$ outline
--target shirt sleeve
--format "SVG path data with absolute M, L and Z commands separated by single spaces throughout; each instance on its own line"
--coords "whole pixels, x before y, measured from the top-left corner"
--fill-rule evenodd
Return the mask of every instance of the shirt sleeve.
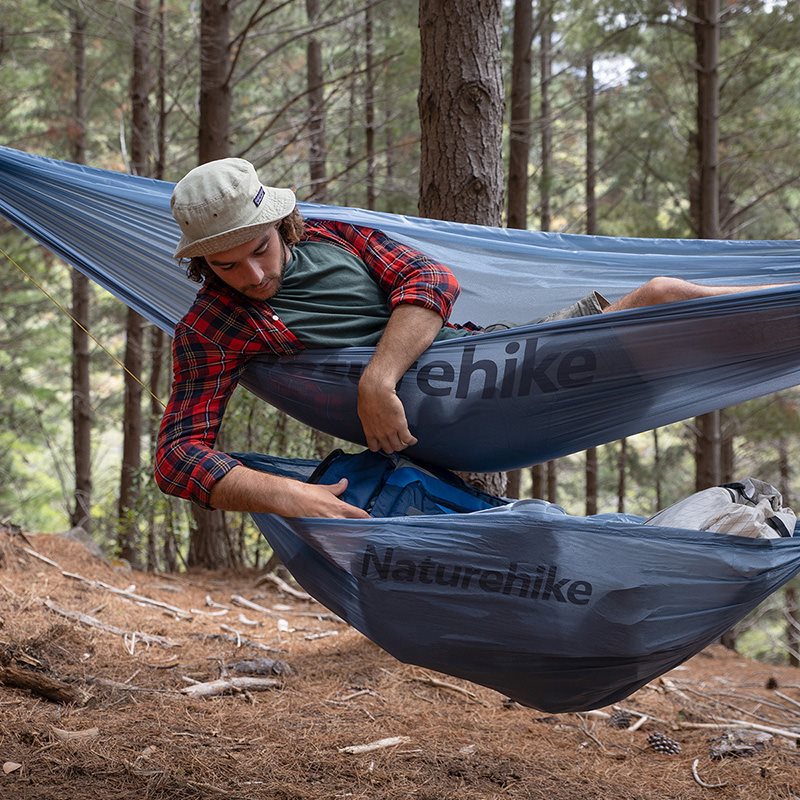
M 182 322 L 177 326 L 173 346 L 173 382 L 171 394 L 161 424 L 156 454 L 155 479 L 160 489 L 166 493 L 190 500 L 205 508 L 211 508 L 210 495 L 215 484 L 240 462 L 227 454 L 213 449 L 226 406 L 250 357 L 247 348 L 227 348 Z
M 309 238 L 319 238 L 337 242 L 362 259 L 379 285 L 387 294 L 389 307 L 393 310 L 402 303 L 419 305 L 437 312 L 446 323 L 449 317 L 454 303 L 460 292 L 459 284 L 450 269 L 413 248 L 392 239 L 379 230 L 351 225 L 346 223 L 324 221 L 306 221 Z

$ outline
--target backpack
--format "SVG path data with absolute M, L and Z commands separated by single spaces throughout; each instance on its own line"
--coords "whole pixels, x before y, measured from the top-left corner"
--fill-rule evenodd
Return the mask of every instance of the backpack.
M 659 512 L 645 521 L 646 525 L 683 528 L 724 533 L 752 538 L 773 539 L 793 536 L 796 520 L 795 513 L 789 508 L 782 506 L 782 496 L 774 486 L 754 478 L 746 478 L 741 481 L 707 489 L 696 493 Z
M 325 458 L 313 472 L 307 482 L 331 484 L 346 476 L 349 485 L 340 499 L 367 511 L 374 517 L 384 517 L 465 513 L 508 505 L 509 501 L 475 489 L 449 471 L 419 462 L 401 454 L 388 455 L 367 450 L 357 454 L 348 454 L 336 449 Z

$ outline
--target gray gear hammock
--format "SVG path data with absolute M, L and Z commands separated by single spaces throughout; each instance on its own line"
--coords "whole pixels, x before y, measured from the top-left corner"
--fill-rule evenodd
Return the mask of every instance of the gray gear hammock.
M 634 521 L 567 517 L 546 504 L 519 503 L 472 513 L 363 520 L 290 520 L 255 514 L 260 529 L 308 591 L 398 658 L 492 686 L 520 702 L 549 711 L 582 710 L 613 702 L 697 652 L 800 570 L 800 546 L 794 539 L 756 541 L 699 532 L 641 526 Z M 580 319 L 554 322 L 436 343 L 411 368 L 397 388 L 419 444 L 409 453 L 431 464 L 466 470 L 510 469 L 573 452 L 800 383 L 800 287 L 785 287 Z M 482 324 L 537 319 L 596 288 L 612 300 L 658 274 L 722 284 L 800 282 L 799 241 L 701 241 L 607 238 L 496 229 L 301 203 L 304 216 L 342 220 L 379 229 L 450 266 L 464 287 L 452 319 Z M 0 213 L 168 333 L 190 305 L 196 289 L 171 257 L 179 234 L 167 207 L 172 184 L 51 160 L 0 147 Z M 373 351 L 367 348 L 344 348 L 255 361 L 243 381 L 253 392 L 303 422 L 352 442 L 362 441 L 355 411 L 357 377 Z M 426 564 L 475 578 L 454 586 L 414 579 Z M 522 574 L 544 581 L 535 597 L 491 588 Z M 312 469 L 269 458 L 261 466 L 305 479 Z

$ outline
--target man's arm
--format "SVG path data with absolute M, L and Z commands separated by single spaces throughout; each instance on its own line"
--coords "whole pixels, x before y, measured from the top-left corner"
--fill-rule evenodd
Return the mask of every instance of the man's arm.
M 449 268 L 415 249 L 390 238 L 378 230 L 329 221 L 313 222 L 306 225 L 310 238 L 330 241 L 348 250 L 363 260 L 376 282 L 387 293 L 387 301 L 392 311 L 390 319 L 373 357 L 366 369 L 359 384 L 358 412 L 370 450 L 397 451 L 417 442 L 409 430 L 402 404 L 395 392 L 396 384 L 410 366 L 432 342 L 447 319 L 460 290 L 457 280 Z
M 382 450 L 388 453 L 399 451 L 418 442 L 409 429 L 403 405 L 396 393 L 396 385 L 411 365 L 431 344 L 442 326 L 442 318 L 438 312 L 417 305 L 401 304 L 394 309 L 373 356 L 363 373 L 358 386 L 358 412 L 364 431 L 369 449 L 375 452 Z
M 347 486 L 344 482 L 331 486 L 312 485 L 248 469 L 229 455 L 214 448 L 217 433 L 227 404 L 246 362 L 256 349 L 250 345 L 244 331 L 241 340 L 220 344 L 199 333 L 193 328 L 181 323 L 177 328 L 174 343 L 173 384 L 169 402 L 162 421 L 156 458 L 155 478 L 162 491 L 192 501 L 205 508 L 219 508 L 280 514 L 285 516 L 366 517 L 364 512 L 337 499 Z
M 214 508 L 250 512 L 274 513 L 286 517 L 368 518 L 369 514 L 361 509 L 337 499 L 347 488 L 347 479 L 342 479 L 336 484 L 328 485 L 303 483 L 299 481 L 256 471 L 240 465 L 235 467 L 214 485 L 210 497 L 211 504 Z

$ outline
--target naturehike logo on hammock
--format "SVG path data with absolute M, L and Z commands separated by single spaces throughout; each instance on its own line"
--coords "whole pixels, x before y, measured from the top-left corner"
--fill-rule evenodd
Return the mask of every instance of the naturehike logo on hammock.
M 593 382 L 597 366 L 597 357 L 592 349 L 580 348 L 563 352 L 549 348 L 543 352 L 539 350 L 537 337 L 525 338 L 520 359 L 520 341 L 509 341 L 504 348 L 505 358 L 480 353 L 479 347 L 496 349 L 496 343 L 465 345 L 458 361 L 441 359 L 413 365 L 409 377 L 415 381 L 420 392 L 431 397 L 452 397 L 462 399 L 479 394 L 483 399 L 521 397 L 526 397 L 538 391 L 544 394 L 587 386 Z M 359 382 L 365 362 L 324 363 L 320 367 L 321 371 L 343 374 L 355 385 Z
M 394 548 L 388 546 L 381 555 L 373 545 L 367 544 L 362 556 L 361 577 L 370 577 L 371 571 L 380 579 L 403 583 L 414 582 L 431 585 L 447 586 L 464 590 L 477 589 L 481 591 L 577 605 L 588 605 L 594 588 L 589 581 L 558 577 L 558 565 L 538 565 L 530 572 L 519 571 L 517 562 L 510 562 L 507 571 L 490 570 L 464 565 L 444 564 L 427 557 L 419 561 L 404 558 L 394 559 Z

